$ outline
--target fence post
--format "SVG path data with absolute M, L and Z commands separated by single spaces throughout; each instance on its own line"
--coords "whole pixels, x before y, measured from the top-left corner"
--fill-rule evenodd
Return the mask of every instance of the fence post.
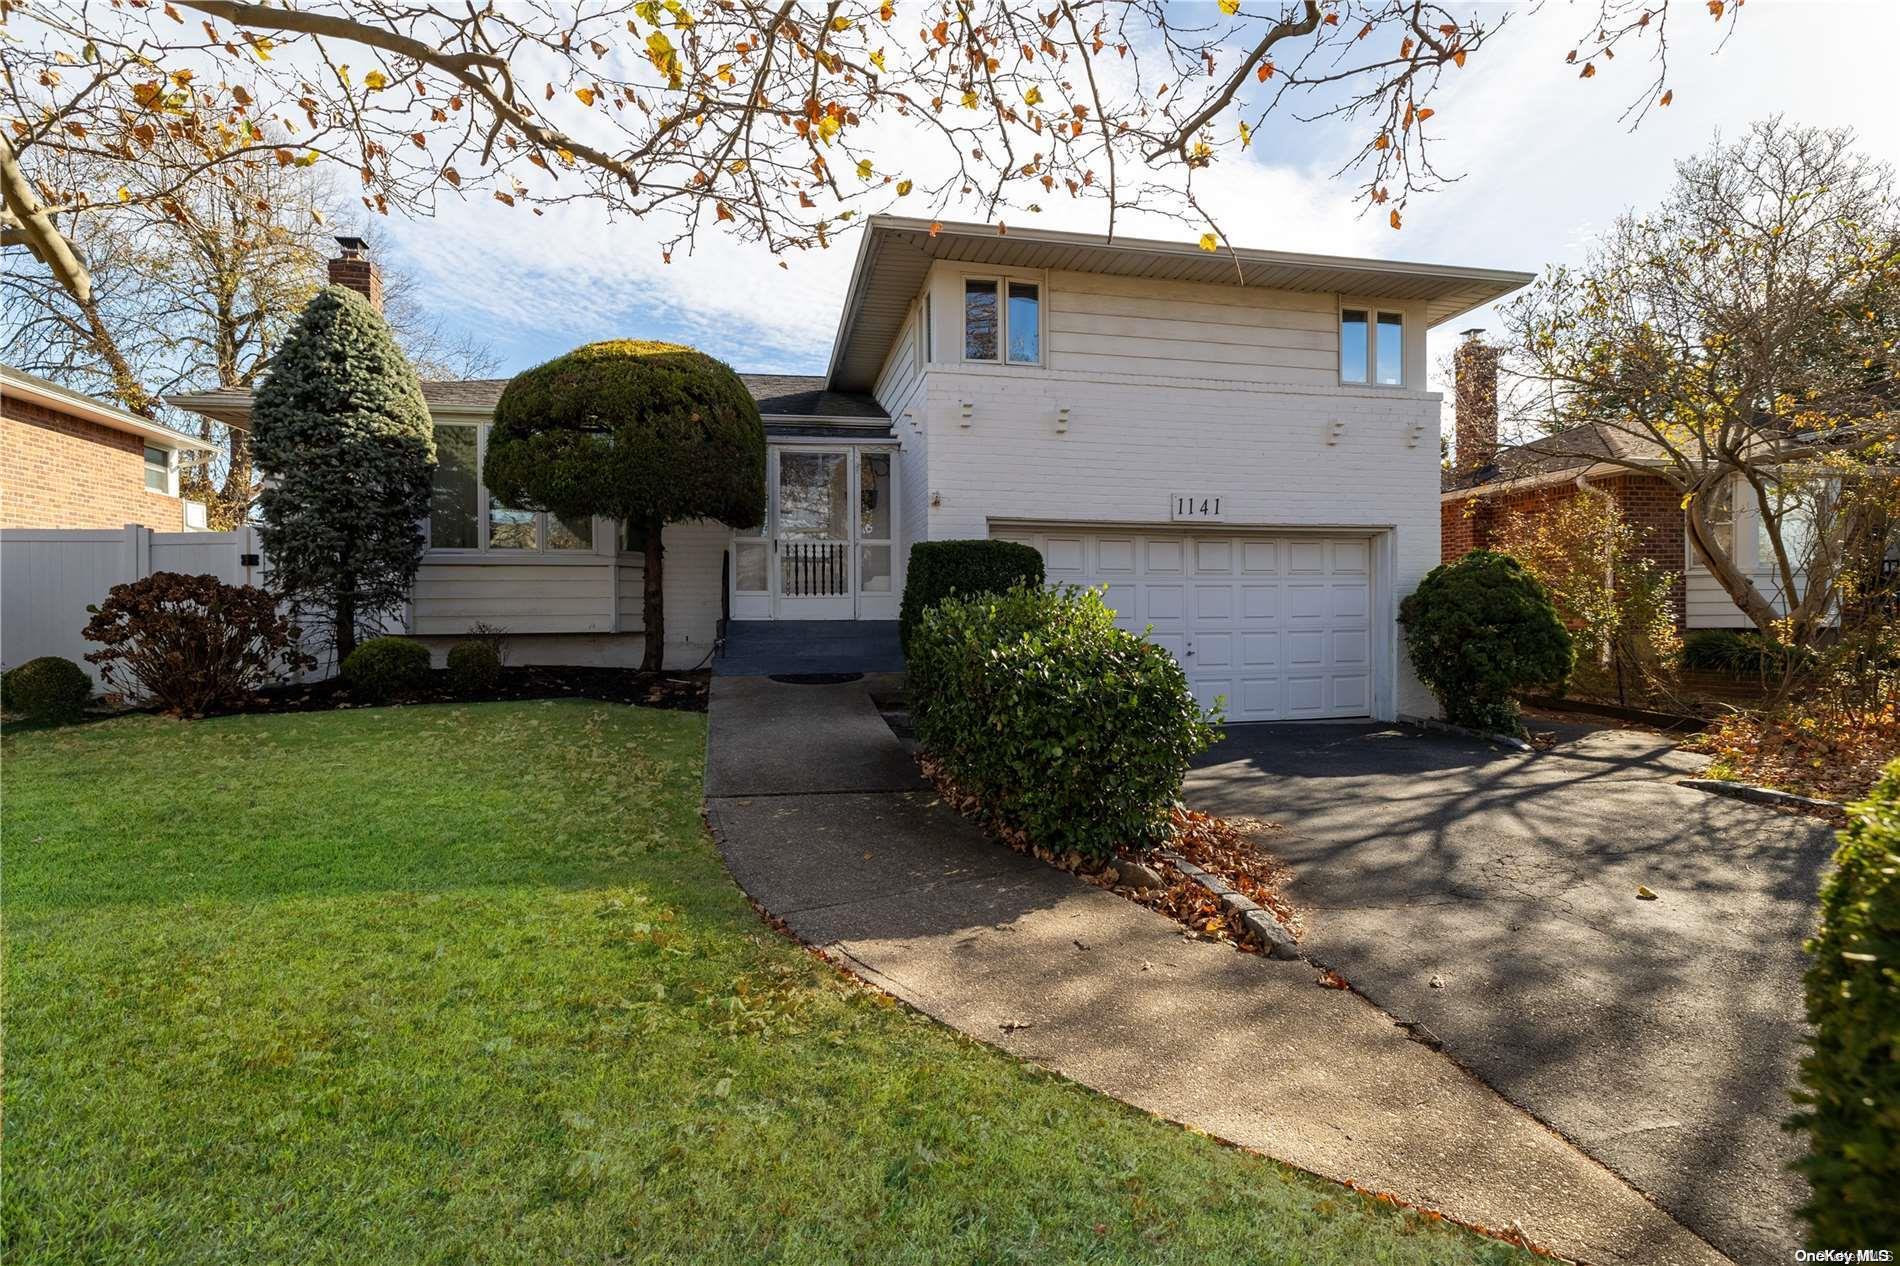
M 150 574 L 151 560 L 151 531 L 138 524 L 125 524 L 125 544 L 124 567 L 127 583 L 141 579 Z

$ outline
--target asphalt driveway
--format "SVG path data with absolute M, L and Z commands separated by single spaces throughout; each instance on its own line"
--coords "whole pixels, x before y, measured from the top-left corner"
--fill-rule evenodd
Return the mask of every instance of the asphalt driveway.
M 1188 803 L 1220 814 L 1262 817 L 1283 825 L 1268 842 L 1294 871 L 1289 894 L 1307 913 L 1305 949 L 1394 1016 L 1424 1023 L 1455 1059 L 1618 1173 L 1731 1257 L 1743 1262 L 1787 1262 L 1800 1244 L 1792 1212 L 1806 1192 L 1788 1168 L 1799 1141 L 1781 1130 L 1801 1050 L 1803 951 L 1833 835 L 1826 823 L 1679 787 L 1668 781 L 1700 767 L 1657 737 L 1625 731 L 1573 732 L 1552 751 L 1528 756 L 1445 735 L 1380 724 L 1235 725 L 1188 777 Z

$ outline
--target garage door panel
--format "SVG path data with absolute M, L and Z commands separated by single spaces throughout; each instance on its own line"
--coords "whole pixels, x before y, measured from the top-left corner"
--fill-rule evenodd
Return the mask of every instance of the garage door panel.
M 1204 539 L 1193 542 L 1195 571 L 1199 575 L 1219 574 L 1224 575 L 1231 574 L 1234 566 L 1234 544 L 1228 539 Z
M 1291 536 L 1190 536 L 1186 534 L 1059 531 L 1020 537 L 1042 550 L 1051 583 L 1102 585 L 1119 627 L 1146 634 L 1184 666 L 1192 694 L 1206 707 L 1220 697 L 1228 721 L 1364 716 L 1371 712 L 1376 675 L 1372 664 L 1370 542 L 1364 539 Z
M 1280 590 L 1278 584 L 1258 583 L 1242 583 L 1240 587 L 1240 618 L 1249 624 L 1270 623 L 1278 619 L 1280 608 Z
M 1105 576 L 1114 575 L 1134 576 L 1137 571 L 1137 542 L 1135 538 L 1113 537 L 1102 537 L 1097 543 L 1097 570 Z
M 1199 669 L 1224 669 L 1234 666 L 1234 636 L 1230 633 L 1209 633 L 1197 631 L 1194 644 L 1194 659 Z
M 1197 627 L 1209 623 L 1225 624 L 1233 619 L 1235 603 L 1235 587 L 1230 583 L 1216 584 L 1195 584 L 1193 614 Z
M 1273 541 L 1243 541 L 1240 548 L 1241 572 L 1250 575 L 1278 574 L 1280 568 L 1280 544 Z
M 1366 585 L 1334 585 L 1331 589 L 1331 614 L 1335 620 L 1364 620 L 1369 615 L 1369 596 Z

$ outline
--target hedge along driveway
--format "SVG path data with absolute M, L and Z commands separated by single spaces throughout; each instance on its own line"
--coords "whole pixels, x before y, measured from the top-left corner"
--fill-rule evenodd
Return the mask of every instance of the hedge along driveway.
M 7 1116 L 1 1253 L 10 1264 L 67 1261 L 895 1261 L 1206 1260 L 1243 1255 L 1307 1263 L 1519 1261 L 1518 1254 L 1181 1131 L 964 1039 L 848 981 L 762 927 L 722 871 L 698 818 L 704 721 L 696 715 L 569 702 L 354 710 L 182 723 L 145 717 L 5 737 Z

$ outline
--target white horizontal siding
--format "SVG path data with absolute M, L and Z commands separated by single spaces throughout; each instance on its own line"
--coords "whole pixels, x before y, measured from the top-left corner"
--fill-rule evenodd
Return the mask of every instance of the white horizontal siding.
M 506 561 L 491 555 L 472 562 L 425 561 L 419 570 L 412 594 L 414 609 L 411 631 L 421 635 L 465 634 L 476 623 L 500 626 L 513 633 L 612 633 L 611 560 L 604 556 L 585 556 L 585 561 Z

